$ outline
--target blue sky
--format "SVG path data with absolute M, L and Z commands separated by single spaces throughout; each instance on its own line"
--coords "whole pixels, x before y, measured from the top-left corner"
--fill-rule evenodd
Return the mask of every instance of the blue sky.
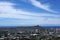
M 60 0 L 0 0 L 0 26 L 25 26 L 30 25 L 28 26 L 35 25 L 39 25 L 46 26 L 47 25 L 52 26 L 50 25 L 56 26 L 60 26 Z

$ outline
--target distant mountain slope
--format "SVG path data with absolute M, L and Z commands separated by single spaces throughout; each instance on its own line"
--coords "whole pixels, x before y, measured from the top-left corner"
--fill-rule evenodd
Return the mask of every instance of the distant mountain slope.
M 60 28 L 60 26 L 42 26 L 45 28 Z

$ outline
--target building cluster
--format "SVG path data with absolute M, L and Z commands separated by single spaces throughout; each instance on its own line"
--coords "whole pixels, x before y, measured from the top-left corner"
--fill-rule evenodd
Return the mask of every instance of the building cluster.
M 29 27 L 22 27 L 10 28 L 0 28 L 0 40 L 58 40 L 59 39 L 60 40 L 60 28 L 44 28 L 38 25 L 37 26 Z

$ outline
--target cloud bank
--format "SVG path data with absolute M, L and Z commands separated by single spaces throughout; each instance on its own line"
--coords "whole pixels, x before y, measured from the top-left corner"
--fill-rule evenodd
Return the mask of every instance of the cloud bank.
M 28 0 L 30 1 L 33 6 L 34 4 L 34 6 L 47 11 L 55 13 L 59 13 L 58 12 L 54 11 L 51 9 L 49 4 L 47 5 L 48 4 L 43 4 L 39 1 L 35 0 Z
M 10 3 L 10 2 L 0 2 L 0 18 L 16 18 L 16 19 L 27 19 L 28 21 L 26 21 L 24 22 L 22 21 L 22 23 L 19 23 L 19 24 L 28 24 L 29 23 L 29 24 L 60 24 L 60 16 L 59 15 L 55 15 L 55 14 L 47 14 L 47 13 L 33 13 L 33 12 L 28 12 L 20 9 L 14 9 L 13 5 L 16 5 L 14 3 Z M 33 5 L 34 4 L 35 5 L 35 2 L 36 2 L 37 6 L 40 5 L 40 8 L 43 8 L 43 9 L 51 11 L 49 9 L 48 6 L 46 6 L 44 7 L 44 5 L 42 5 L 35 0 L 33 0 L 33 1 L 31 0 Z M 47 17 L 49 17 L 47 18 Z M 53 18 L 52 18 L 53 17 Z M 30 19 L 30 20 L 29 19 Z M 17 21 L 17 20 L 16 21 Z M 17 24 L 18 24 L 18 23 Z

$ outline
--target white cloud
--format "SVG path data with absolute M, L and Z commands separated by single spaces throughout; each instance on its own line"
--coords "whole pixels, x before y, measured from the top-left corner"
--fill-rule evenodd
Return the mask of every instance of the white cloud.
M 43 5 L 40 1 L 34 0 L 30 0 L 30 1 L 32 4 L 33 5 L 41 9 L 43 9 L 50 12 L 57 13 L 59 12 L 53 11 L 51 8 L 50 10 L 50 5 L 44 4 Z
M 11 18 L 24 19 L 31 19 L 33 20 L 29 20 L 25 22 L 22 22 L 22 24 L 26 23 L 27 25 L 27 23 L 31 24 L 29 23 L 34 24 L 60 24 L 60 20 L 59 22 L 60 19 L 57 17 L 60 17 L 59 15 L 52 14 L 42 13 L 34 13 L 25 11 L 20 9 L 21 10 L 17 9 L 15 9 L 14 10 L 13 5 L 16 5 L 14 3 L 6 2 L 0 2 L 0 18 Z M 47 18 L 43 16 L 55 17 L 53 18 Z M 47 8 L 46 5 L 45 7 Z M 43 5 L 43 7 L 44 7 L 44 6 Z

